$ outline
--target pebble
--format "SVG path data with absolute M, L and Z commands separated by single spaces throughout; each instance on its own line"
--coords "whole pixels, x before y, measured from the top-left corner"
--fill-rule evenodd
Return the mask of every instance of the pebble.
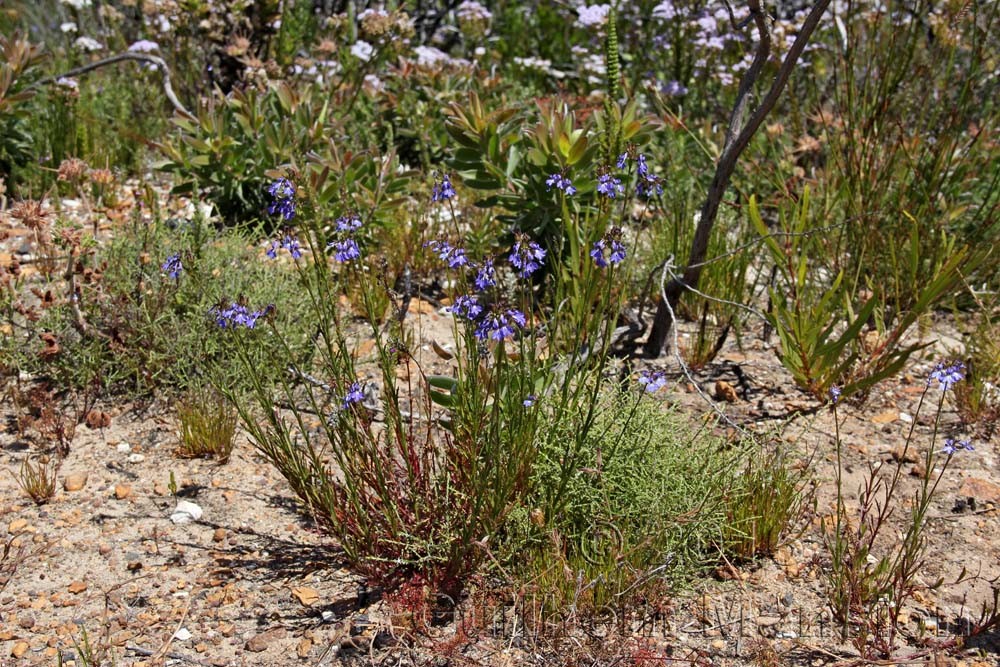
M 13 534 L 19 532 L 24 529 L 28 526 L 28 521 L 22 518 L 23 519 L 16 519 L 8 525 L 8 533 Z
M 281 627 L 277 627 L 256 635 L 248 640 L 246 644 L 246 649 L 252 652 L 262 652 L 268 648 L 274 641 L 285 637 L 285 629 Z
M 121 453 L 126 454 L 131 452 L 131 446 L 127 443 L 119 443 L 116 448 L 117 452 Z
M 65 476 L 63 483 L 64 491 L 71 492 L 82 490 L 85 486 L 88 480 L 88 473 L 74 473 Z
M 19 641 L 12 647 L 11 652 L 11 656 L 18 658 L 23 657 L 30 647 L 28 643 L 24 641 Z
M 114 493 L 116 499 L 121 500 L 127 499 L 133 495 L 133 489 L 131 485 L 125 484 L 119 484 L 115 486 Z
M 201 507 L 195 503 L 188 501 L 182 500 L 178 502 L 176 507 L 170 518 L 174 523 L 180 525 L 199 520 L 203 516 L 203 511 Z
M 134 464 L 143 462 L 145 460 L 145 456 L 137 453 L 133 453 L 128 456 L 128 462 Z
M 226 538 L 227 532 L 225 528 L 220 527 L 215 530 L 213 534 L 212 540 L 215 542 L 222 542 Z

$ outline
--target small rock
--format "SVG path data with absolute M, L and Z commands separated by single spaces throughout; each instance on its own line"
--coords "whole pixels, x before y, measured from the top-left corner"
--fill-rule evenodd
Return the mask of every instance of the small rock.
M 246 645 L 246 649 L 252 652 L 261 652 L 267 649 L 272 642 L 284 638 L 286 633 L 283 627 L 277 627 L 254 636 L 247 641 Z
M 18 625 L 23 629 L 31 629 L 35 624 L 35 620 L 33 616 L 28 615 L 18 618 Z
M 16 519 L 8 525 L 8 533 L 13 534 L 19 532 L 24 529 L 28 526 L 28 521 L 22 518 L 23 519 Z
M 908 423 L 912 423 L 913 417 L 907 413 L 903 412 L 899 412 L 899 418 L 901 422 Z
M 174 523 L 179 525 L 199 520 L 203 516 L 203 511 L 201 507 L 193 502 L 183 500 L 178 502 L 176 507 L 170 518 Z
M 756 623 L 758 627 L 768 627 L 779 624 L 781 621 L 780 617 L 766 616 L 760 616 L 756 618 Z
M 903 445 L 898 445 L 892 449 L 890 453 L 893 461 L 905 463 L 915 463 L 919 461 L 919 457 L 915 448 L 908 448 Z
M 168 487 L 160 483 L 156 483 L 153 488 L 154 493 L 159 496 L 164 496 L 169 494 L 169 490 Z
M 112 549 L 111 545 L 105 543 L 101 543 L 98 548 L 99 555 L 106 556 L 111 553 Z
M 137 453 L 133 453 L 128 456 L 128 462 L 134 464 L 143 462 L 145 460 L 145 456 Z
M 63 484 L 64 491 L 73 492 L 81 490 L 84 488 L 88 480 L 88 473 L 74 473 L 69 475 L 65 476 Z
M 715 653 L 722 653 L 726 650 L 727 646 L 727 641 L 720 639 L 711 642 L 710 646 L 711 650 Z
M 87 589 L 87 583 L 80 581 L 73 581 L 68 587 L 69 592 L 75 594 L 79 594 Z
M 222 542 L 226 538 L 227 532 L 225 528 L 217 528 L 214 532 L 212 538 L 213 542 Z
M 24 641 L 19 641 L 12 647 L 11 651 L 11 655 L 16 658 L 20 658 L 23 657 L 30 647 L 28 643 Z
M 298 643 L 296 649 L 297 654 L 300 659 L 308 658 L 312 647 L 312 641 L 307 638 L 302 638 Z
M 116 499 L 120 500 L 124 500 L 132 496 L 133 492 L 132 486 L 127 484 L 119 484 L 115 486 L 114 494 Z
M 174 633 L 173 638 L 181 642 L 186 641 L 192 637 L 192 633 L 185 627 L 181 627 Z
M 116 446 L 116 450 L 118 453 L 127 454 L 131 452 L 131 446 L 127 443 L 121 443 Z
M 997 504 L 1000 500 L 1000 487 L 984 480 L 972 477 L 968 477 L 964 481 L 958 493 L 961 497 L 972 498 L 983 503 L 990 503 Z
M 715 385 L 714 390 L 714 398 L 717 400 L 723 400 L 730 403 L 735 403 L 738 399 L 738 395 L 735 388 L 730 383 L 723 380 L 718 380 Z

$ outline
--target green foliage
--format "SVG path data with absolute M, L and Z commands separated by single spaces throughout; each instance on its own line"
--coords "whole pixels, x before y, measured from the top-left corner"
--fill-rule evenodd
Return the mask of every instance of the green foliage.
M 15 169 L 26 165 L 32 157 L 32 137 L 30 133 L 28 120 L 32 109 L 30 103 L 35 93 L 26 89 L 42 57 L 41 46 L 32 43 L 15 31 L 12 35 L 0 34 L 0 179 L 10 182 Z
M 41 505 L 49 501 L 55 494 L 59 460 L 54 458 L 47 460 L 33 460 L 28 456 L 23 461 L 16 478 L 19 485 L 26 495 L 32 499 L 36 504 Z
M 808 471 L 805 467 L 795 469 L 784 452 L 760 448 L 749 452 L 738 482 L 726 496 L 726 519 L 723 525 L 722 548 L 740 560 L 772 555 L 803 515 L 808 497 L 806 486 Z
M 45 307 L 18 312 L 12 308 L 6 313 L 16 334 L 0 339 L 0 349 L 16 370 L 52 378 L 58 385 L 78 389 L 98 387 L 108 391 L 124 391 L 142 395 L 169 387 L 184 390 L 189 383 L 202 384 L 205 378 L 218 378 L 238 391 L 247 386 L 236 370 L 231 349 L 208 313 L 222 298 L 240 294 L 255 303 L 274 303 L 283 322 L 302 300 L 293 274 L 264 268 L 257 248 L 248 248 L 245 236 L 235 232 L 216 237 L 198 214 L 192 220 L 172 219 L 169 225 L 161 220 L 149 224 L 136 220 L 121 229 L 107 247 L 100 248 L 80 239 L 80 230 L 68 229 L 60 235 L 62 252 L 78 257 L 72 271 L 80 292 L 76 303 L 60 297 Z M 263 374 L 272 378 L 283 370 L 273 365 L 274 340 L 252 350 Z M 288 332 L 290 344 L 300 350 L 309 336 L 308 323 L 294 321 Z M 170 279 L 161 268 L 167 256 L 178 253 L 185 268 L 177 280 Z M 46 349 L 43 333 L 57 343 L 54 352 Z M 54 295 L 62 289 L 55 281 L 50 287 Z M 233 265 L 241 265 L 241 271 L 231 271 Z
M 190 390 L 177 407 L 180 430 L 180 445 L 176 454 L 183 458 L 211 458 L 223 463 L 228 461 L 234 446 L 238 417 L 236 410 L 222 395 L 211 389 L 203 387 Z

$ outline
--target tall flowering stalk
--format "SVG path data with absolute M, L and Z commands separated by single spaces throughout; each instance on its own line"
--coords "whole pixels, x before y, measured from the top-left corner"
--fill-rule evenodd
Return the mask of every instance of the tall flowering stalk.
M 857 510 L 848 509 L 843 487 L 843 460 L 838 411 L 842 391 L 833 386 L 830 395 L 835 427 L 837 507 L 834 524 L 826 539 L 831 558 L 827 578 L 830 589 L 830 605 L 836 619 L 840 621 L 844 638 L 848 636 L 864 659 L 891 659 L 900 630 L 898 614 L 921 587 L 916 578 L 923 568 L 926 546 L 925 529 L 931 504 L 939 484 L 955 457 L 975 450 L 970 441 L 947 437 L 939 448 L 938 441 L 945 398 L 955 385 L 964 379 L 964 364 L 953 362 L 938 364 L 929 375 L 909 429 L 902 451 L 894 455 L 895 464 L 888 474 L 883 474 L 883 461 L 872 467 L 861 489 Z M 892 538 L 892 546 L 887 548 L 878 537 L 885 531 L 890 516 L 898 502 L 899 487 L 904 475 L 903 466 L 908 457 L 924 402 L 931 392 L 937 393 L 935 418 L 930 440 L 922 458 L 923 472 L 919 489 L 913 499 L 901 538 Z

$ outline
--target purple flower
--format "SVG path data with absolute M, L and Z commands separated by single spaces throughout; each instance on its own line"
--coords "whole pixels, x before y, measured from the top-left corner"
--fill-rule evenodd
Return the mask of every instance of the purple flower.
M 529 241 L 526 237 L 519 236 L 512 249 L 512 251 L 508 259 L 511 265 L 515 267 L 520 278 L 526 278 L 541 267 L 540 263 L 546 255 L 546 251 L 533 241 Z
M 492 260 L 485 260 L 479 268 L 476 275 L 474 282 L 477 291 L 484 291 L 491 287 L 496 285 L 496 271 Z
M 599 176 L 597 190 L 597 192 L 613 199 L 618 195 L 624 193 L 624 188 L 620 179 L 610 174 L 606 173 Z
M 481 340 L 491 339 L 498 341 L 515 336 L 516 330 L 515 325 L 523 328 L 526 324 L 526 316 L 518 310 L 495 308 L 483 317 L 474 333 L 475 337 Z
M 363 401 L 365 397 L 365 394 L 363 386 L 358 380 L 350 384 L 345 395 L 342 400 L 342 409 L 347 409 L 352 404 L 358 403 Z
M 662 93 L 667 96 L 680 96 L 685 95 L 688 91 L 688 89 L 678 81 L 672 79 L 661 88 Z
M 267 191 L 274 199 L 288 199 L 294 197 L 296 193 L 296 189 L 293 183 L 283 177 L 276 180 L 268 187 Z
M 221 328 L 246 328 L 251 329 L 255 328 L 257 321 L 268 314 L 275 308 L 272 304 L 261 310 L 252 311 L 245 305 L 234 301 L 229 306 L 223 307 L 217 306 L 210 309 L 209 313 L 215 318 L 217 325 Z
M 647 175 L 639 180 L 637 184 L 636 191 L 637 195 L 644 198 L 649 198 L 655 195 L 663 195 L 662 179 L 654 175 Z
M 535 405 L 537 398 L 535 394 L 528 394 L 523 401 L 523 407 L 531 407 Z
M 277 214 L 282 216 L 286 220 L 291 220 L 295 215 L 295 209 L 294 198 L 296 191 L 295 185 L 285 178 L 279 178 L 268 187 L 267 192 L 275 199 L 268 207 L 269 214 L 273 215 Z
M 640 177 L 644 178 L 647 176 L 648 172 L 647 160 L 644 154 L 640 154 L 637 158 L 637 172 Z
M 276 240 L 272 240 L 271 244 L 264 254 L 271 259 L 276 259 L 279 248 L 287 250 L 294 259 L 298 259 L 302 257 L 301 245 L 297 238 L 285 233 L 280 241 Z
M 622 262 L 626 257 L 626 249 L 624 245 L 621 241 L 622 231 L 619 227 L 614 227 L 609 230 L 602 239 L 600 239 L 594 243 L 590 255 L 593 259 L 597 267 L 604 268 L 609 265 L 616 265 Z
M 426 242 L 424 247 L 430 247 L 437 255 L 440 260 L 446 262 L 450 268 L 457 268 L 468 264 L 468 260 L 465 250 L 451 246 L 448 242 L 440 240 L 434 240 Z
M 162 270 L 167 273 L 171 279 L 178 280 L 183 268 L 180 253 L 175 253 L 167 258 L 161 267 Z
M 577 191 L 568 177 L 560 173 L 557 173 L 550 175 L 546 181 L 547 189 L 550 190 L 554 187 L 557 189 L 562 190 L 565 194 L 570 196 L 576 194 Z
M 938 382 L 941 391 L 947 391 L 964 378 L 965 365 L 960 361 L 954 361 L 951 365 L 945 366 L 944 362 L 938 363 L 930 374 L 927 381 L 928 386 L 934 381 Z
M 336 219 L 335 224 L 338 231 L 349 233 L 356 231 L 362 226 L 362 220 L 356 215 L 353 214 L 345 216 Z
M 652 370 L 646 369 L 641 372 L 637 382 L 644 386 L 646 393 L 654 393 L 666 385 L 666 381 L 665 372 L 661 370 Z
M 624 169 L 627 163 L 628 157 L 628 152 L 623 152 L 617 159 L 616 164 L 617 169 Z
M 955 440 L 951 438 L 946 438 L 944 442 L 944 446 L 941 451 L 950 456 L 961 450 L 970 451 L 974 451 L 974 448 L 968 440 Z
M 839 402 L 842 393 L 842 389 L 837 386 L 832 386 L 829 391 L 831 403 L 836 404 Z
M 478 297 L 474 295 L 463 295 L 456 298 L 449 311 L 456 316 L 465 318 L 471 321 L 478 319 L 483 313 L 483 307 L 479 302 Z
M 355 240 L 350 238 L 339 241 L 330 242 L 327 246 L 327 249 L 334 249 L 334 259 L 339 262 L 345 263 L 357 259 L 361 256 L 359 247 Z
M 449 200 L 455 197 L 456 194 L 449 177 L 446 173 L 432 188 L 432 201 L 435 202 Z

